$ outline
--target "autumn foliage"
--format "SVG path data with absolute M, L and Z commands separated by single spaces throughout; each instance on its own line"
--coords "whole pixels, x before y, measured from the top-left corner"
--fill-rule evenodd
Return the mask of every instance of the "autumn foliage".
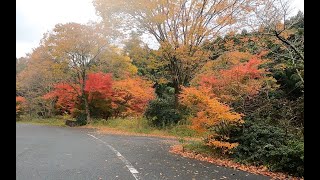
M 256 58 L 252 58 L 247 62 L 239 64 L 234 66 L 229 69 L 223 69 L 219 71 L 216 75 L 211 75 L 205 74 L 201 76 L 200 86 L 206 87 L 210 89 L 214 92 L 217 97 L 221 98 L 222 101 L 227 102 L 231 102 L 237 100 L 241 98 L 246 98 L 246 97 L 250 98 L 257 94 L 261 88 L 263 84 L 263 78 L 266 73 L 265 69 L 257 69 L 262 64 L 262 60 Z
M 26 101 L 25 98 L 20 96 L 16 96 L 16 115 L 20 114 L 22 111 Z
M 52 30 L 45 33 L 39 44 L 31 53 L 16 60 L 16 90 L 16 116 L 18 121 L 23 113 L 31 118 L 45 118 L 67 114 L 74 118 L 79 126 L 110 118 L 127 118 L 131 121 L 137 120 L 139 127 L 143 114 L 147 121 L 146 128 L 150 125 L 169 130 L 182 136 L 191 136 L 196 134 L 185 127 L 191 126 L 204 140 L 205 148 L 216 152 L 233 153 L 231 157 L 243 162 L 264 165 L 273 170 L 279 170 L 304 177 L 304 16 L 302 12 L 287 20 L 290 1 L 248 0 L 182 0 L 92 0 L 98 15 L 102 18 L 100 22 L 57 24 Z M 156 43 L 157 48 L 150 48 L 143 35 L 150 35 Z M 112 42 L 123 42 L 125 47 L 119 47 Z
M 180 103 L 192 109 L 194 116 L 191 120 L 193 128 L 201 132 L 209 133 L 207 145 L 222 149 L 225 152 L 230 149 L 236 147 L 237 143 L 231 143 L 227 142 L 228 138 L 228 132 L 224 132 L 219 135 L 217 134 L 220 133 L 214 130 L 216 128 L 224 128 L 228 126 L 240 124 L 244 122 L 240 113 L 233 112 L 229 106 L 218 101 L 218 99 L 211 93 L 209 88 L 203 87 L 196 88 L 194 87 L 190 87 L 186 88 L 183 88 L 182 92 L 180 96 Z
M 209 134 L 206 141 L 207 145 L 223 150 L 225 152 L 237 146 L 237 143 L 229 143 L 228 141 L 231 127 L 244 123 L 242 119 L 243 114 L 238 113 L 232 110 L 229 105 L 231 103 L 244 98 L 250 98 L 256 95 L 262 87 L 263 83 L 262 79 L 267 72 L 263 69 L 259 69 L 259 65 L 263 64 L 261 59 L 253 58 L 246 62 L 240 63 L 239 61 L 229 67 L 229 69 L 221 69 L 216 72 L 201 75 L 197 87 L 184 87 L 180 96 L 180 102 L 184 105 L 192 109 L 194 117 L 191 119 L 193 128 L 199 131 L 204 132 Z
M 85 83 L 85 94 L 88 98 L 91 108 L 98 108 L 105 112 L 107 111 L 112 113 L 112 116 L 117 117 L 121 116 L 122 117 L 140 115 L 143 113 L 149 101 L 154 98 L 154 91 L 150 83 L 140 78 L 129 78 L 121 80 L 115 81 L 112 80 L 112 74 L 100 73 L 92 73 L 88 75 L 88 78 Z M 56 106 L 63 112 L 67 112 L 72 114 L 76 108 L 80 108 L 81 99 L 80 88 L 73 84 L 63 83 L 59 83 L 54 86 L 54 90 L 44 96 L 44 99 L 57 98 Z
M 77 86 L 73 84 L 63 83 L 59 83 L 54 86 L 54 90 L 48 93 L 43 96 L 44 99 L 52 99 L 56 98 L 56 106 L 61 112 L 65 112 L 72 113 L 74 110 L 76 106 L 76 105 L 80 103 L 80 88 Z
M 131 115 L 133 116 L 137 115 L 141 115 L 144 111 L 149 101 L 155 98 L 154 89 L 150 86 L 152 86 L 151 83 L 144 80 L 140 78 L 129 78 L 128 76 L 128 78 L 114 82 L 113 90 L 112 103 L 112 107 L 114 110 L 115 116 L 127 116 Z
M 112 75 L 99 72 L 100 73 L 93 73 L 88 75 L 88 78 L 85 85 L 85 91 L 88 95 L 89 101 L 93 99 L 98 99 L 96 98 L 103 99 L 104 99 L 111 96 L 112 88 Z

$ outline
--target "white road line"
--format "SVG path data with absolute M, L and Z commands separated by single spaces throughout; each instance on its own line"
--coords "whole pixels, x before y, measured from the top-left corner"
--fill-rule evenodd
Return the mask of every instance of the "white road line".
M 110 148 L 117 156 L 126 166 L 129 170 L 130 172 L 136 180 L 141 180 L 141 178 L 139 176 L 139 172 L 133 167 L 131 163 L 120 154 L 120 152 L 119 152 L 114 148 L 110 145 L 102 140 L 90 134 L 86 134 L 100 141 Z

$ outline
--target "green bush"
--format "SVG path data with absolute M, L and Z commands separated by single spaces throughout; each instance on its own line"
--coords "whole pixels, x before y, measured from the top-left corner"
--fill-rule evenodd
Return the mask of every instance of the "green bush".
M 171 125 L 176 124 L 182 119 L 182 116 L 179 110 L 175 108 L 174 104 L 174 100 L 171 96 L 166 98 L 158 98 L 150 102 L 148 107 L 145 113 L 146 118 L 151 122 L 151 124 L 157 127 L 163 127 Z
M 288 134 L 281 128 L 265 124 L 259 123 L 252 124 L 254 123 L 247 122 L 242 130 L 239 129 L 239 131 L 233 134 L 233 141 L 239 142 L 239 146 L 234 150 L 234 157 L 239 161 L 245 163 L 252 163 L 255 165 L 263 165 L 267 166 L 270 170 L 275 171 L 280 171 L 289 173 L 298 176 L 304 176 L 304 145 L 303 140 L 299 140 L 292 135 Z
M 86 114 L 84 110 L 75 109 L 73 113 L 73 117 L 75 117 L 77 125 L 82 126 L 82 125 L 86 125 L 87 123 L 86 119 L 87 120 Z
M 295 140 L 291 140 L 293 141 L 288 141 L 288 143 L 284 145 L 282 145 L 278 148 L 275 149 L 270 153 L 269 158 L 270 159 L 268 167 L 273 171 L 281 171 L 288 172 L 294 175 L 299 176 L 304 176 L 304 143 L 303 141 Z
M 112 115 L 112 111 L 111 102 L 109 99 L 108 101 L 104 99 L 95 99 L 91 101 L 90 105 L 90 109 L 91 117 L 94 118 L 102 118 L 106 120 L 108 120 Z
M 79 114 L 76 118 L 77 125 L 82 126 L 87 124 L 86 118 L 87 120 L 86 115 L 87 114 L 81 113 L 83 114 Z

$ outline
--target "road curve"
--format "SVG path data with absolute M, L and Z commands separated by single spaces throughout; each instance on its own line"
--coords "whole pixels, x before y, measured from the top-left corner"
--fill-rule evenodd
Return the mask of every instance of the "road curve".
M 253 180 L 262 180 L 271 178 L 223 167 L 217 166 L 213 164 L 183 157 L 167 152 L 173 140 L 163 139 L 163 138 L 111 135 L 106 135 L 98 134 L 91 129 L 83 129 L 63 127 L 52 127 L 18 123 L 16 126 L 16 180 L 35 180 L 39 179 L 54 180 L 86 180 L 90 179 L 103 180 L 161 180 L 165 179 L 190 180 L 236 179 Z

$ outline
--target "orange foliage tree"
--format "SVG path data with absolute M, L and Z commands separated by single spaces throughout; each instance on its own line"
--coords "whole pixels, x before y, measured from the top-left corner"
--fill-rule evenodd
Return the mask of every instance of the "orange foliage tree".
M 121 116 L 122 117 L 140 115 L 143 113 L 149 101 L 155 97 L 151 83 L 137 77 L 135 78 L 128 78 L 116 81 L 112 81 L 112 77 L 111 74 L 100 73 L 92 73 L 88 75 L 88 78 L 85 83 L 85 94 L 88 98 L 88 101 L 91 109 L 98 113 L 107 119 L 108 117 L 112 116 L 117 117 Z M 55 85 L 55 90 L 49 93 L 44 96 L 45 99 L 57 98 L 56 106 L 64 112 L 73 114 L 80 104 L 81 98 L 80 87 L 73 84 L 60 83 Z
M 16 96 L 16 117 L 20 118 L 18 117 L 21 115 L 24 105 L 26 101 L 24 97 L 18 96 Z
M 88 97 L 89 101 L 93 99 L 99 98 L 104 99 L 110 96 L 112 91 L 112 75 L 109 73 L 107 74 L 99 72 L 97 73 L 92 73 L 88 75 L 88 79 L 86 81 L 85 87 L 85 91 L 88 95 Z
M 245 53 L 240 53 L 236 52 L 231 54 L 231 61 L 227 60 L 228 64 L 224 63 L 224 59 L 220 59 L 220 61 L 212 63 L 212 70 L 208 69 L 200 74 L 195 81 L 196 87 L 184 87 L 179 101 L 184 105 L 191 109 L 193 113 L 192 126 L 196 130 L 201 131 L 208 135 L 206 139 L 207 145 L 221 149 L 225 152 L 237 146 L 237 143 L 228 142 L 232 127 L 245 123 L 242 119 L 243 115 L 232 110 L 230 106 L 232 105 L 242 112 L 244 112 L 245 106 L 242 110 L 238 105 L 234 106 L 235 103 L 244 103 L 246 99 L 250 99 L 257 95 L 265 83 L 267 71 L 259 66 L 263 64 L 263 61 L 256 56 Z M 242 59 L 251 58 L 248 60 L 241 63 Z M 237 57 L 233 57 L 236 54 L 242 55 Z
M 238 125 L 244 123 L 242 119 L 242 115 L 238 113 L 232 111 L 229 106 L 218 101 L 218 100 L 213 93 L 211 93 L 210 89 L 205 87 L 197 87 L 199 88 L 191 87 L 184 87 L 180 96 L 180 103 L 190 108 L 192 113 L 194 117 L 191 119 L 192 123 L 192 127 L 200 132 L 202 132 L 206 135 L 208 135 L 206 141 L 208 145 L 213 147 L 222 149 L 225 152 L 237 146 L 237 143 L 231 143 L 227 142 L 228 138 L 229 140 L 230 126 Z
M 246 62 L 232 67 L 232 68 L 224 70 L 220 70 L 217 76 L 203 75 L 199 85 L 210 88 L 218 97 L 222 99 L 222 101 L 227 102 L 233 101 L 244 96 L 250 97 L 256 95 L 263 84 L 263 81 L 258 80 L 264 77 L 262 76 L 267 72 L 263 69 L 258 69 L 258 66 L 262 64 L 261 60 L 254 58 Z
M 114 82 L 113 90 L 112 103 L 112 107 L 114 112 L 114 116 L 116 117 L 121 116 L 123 117 L 131 115 L 132 116 L 137 115 L 141 115 L 144 111 L 149 101 L 155 98 L 154 90 L 151 83 L 147 81 L 137 77 L 133 78 L 128 78 Z
M 54 86 L 54 90 L 44 95 L 43 98 L 48 100 L 56 98 L 56 108 L 60 110 L 60 112 L 65 113 L 73 113 L 77 104 L 79 104 L 81 99 L 80 98 L 80 87 L 74 86 L 76 85 L 71 85 L 67 83 L 59 83 L 55 85 Z
M 57 98 L 56 106 L 60 111 L 69 113 L 73 113 L 75 109 L 80 108 L 81 99 L 80 86 L 78 85 L 67 83 L 59 83 L 54 86 L 54 90 L 44 96 L 44 99 L 48 99 Z M 86 81 L 84 90 L 85 94 L 88 98 L 89 104 L 96 99 L 101 99 L 103 100 L 110 97 L 112 89 L 112 81 L 111 74 L 97 73 L 90 73 Z
M 232 52 L 229 57 L 222 58 L 208 65 L 212 65 L 208 67 L 195 77 L 192 83 L 194 85 L 209 88 L 213 94 L 217 97 L 223 102 L 233 106 L 236 110 L 240 112 L 245 113 L 248 108 L 248 104 L 259 92 L 264 91 L 268 91 L 273 88 L 276 88 L 275 79 L 271 77 L 268 77 L 268 71 L 262 67 L 267 61 L 261 60 L 258 55 L 251 55 L 246 53 Z M 236 57 L 233 55 L 240 55 Z
M 86 80 L 85 89 L 86 96 L 88 96 L 88 100 L 91 111 L 93 116 L 98 117 L 103 117 L 104 119 L 108 119 L 112 114 L 111 100 L 112 92 L 112 87 L 113 83 L 112 76 L 110 73 L 103 73 L 99 72 L 97 73 L 92 73 L 88 75 L 88 79 Z

